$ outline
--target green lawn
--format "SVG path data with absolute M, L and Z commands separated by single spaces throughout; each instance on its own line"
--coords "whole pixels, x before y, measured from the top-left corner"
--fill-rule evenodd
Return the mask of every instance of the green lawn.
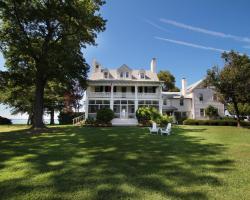
M 136 200 L 141 199 L 153 200 L 164 199 L 226 199 L 250 199 L 250 129 L 239 129 L 235 127 L 182 126 L 174 129 L 174 134 L 170 136 L 150 135 L 146 128 L 83 128 L 68 126 L 52 128 L 46 133 L 35 135 L 28 132 L 25 126 L 0 126 L 0 199 L 6 200 L 11 199 L 73 199 L 86 200 L 91 199 L 95 200 L 100 199 L 132 199 Z

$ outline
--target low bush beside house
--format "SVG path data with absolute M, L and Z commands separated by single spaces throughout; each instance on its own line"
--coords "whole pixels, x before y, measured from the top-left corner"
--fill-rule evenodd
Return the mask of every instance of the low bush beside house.
M 109 108 L 105 108 L 98 110 L 96 117 L 96 124 L 100 126 L 109 126 L 113 125 L 111 123 L 111 121 L 114 117 L 114 112 Z
M 140 107 L 136 112 L 136 116 L 140 126 L 151 126 L 153 121 L 154 122 L 155 122 L 162 127 L 164 127 L 169 123 L 173 121 L 173 118 L 170 116 L 165 115 L 161 115 L 157 109 L 153 107 Z
M 220 126 L 237 126 L 237 121 L 232 119 L 228 120 L 202 120 L 190 119 L 186 119 L 188 120 L 184 120 L 183 124 L 186 125 L 203 125 Z M 250 126 L 250 122 L 248 122 L 242 121 L 241 124 L 243 126 Z
M 11 125 L 12 123 L 12 121 L 10 119 L 0 116 L 0 125 Z

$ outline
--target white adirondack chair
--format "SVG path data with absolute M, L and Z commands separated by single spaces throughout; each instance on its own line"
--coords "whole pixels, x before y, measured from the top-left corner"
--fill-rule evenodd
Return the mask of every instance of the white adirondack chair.
M 157 126 L 155 122 L 153 122 L 152 127 L 149 128 L 150 133 L 157 133 L 157 135 L 159 131 L 159 127 L 158 129 Z
M 166 135 L 170 135 L 171 133 L 171 123 L 168 123 L 168 124 L 165 129 L 163 129 L 159 130 L 161 131 L 161 135 L 166 134 Z

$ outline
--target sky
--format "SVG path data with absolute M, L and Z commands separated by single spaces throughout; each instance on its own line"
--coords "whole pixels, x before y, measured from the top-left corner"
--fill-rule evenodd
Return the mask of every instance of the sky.
M 84 55 L 88 63 L 91 64 L 93 59 L 98 60 L 104 67 L 111 68 L 116 68 L 124 64 L 135 69 L 149 69 L 151 59 L 155 57 L 157 60 L 157 70 L 169 70 L 176 78 L 176 84 L 179 88 L 181 84 L 181 78 L 186 77 L 188 85 L 203 78 L 206 74 L 207 69 L 215 65 L 223 66 L 223 62 L 221 59 L 221 53 L 232 49 L 236 51 L 250 55 L 250 28 L 249 24 L 250 14 L 249 9 L 250 5 L 250 1 L 246 0 L 211 0 L 207 1 L 203 0 L 108 0 L 101 10 L 101 14 L 107 21 L 106 30 L 98 35 L 96 47 L 88 46 L 84 51 Z M 10 116 L 10 111 L 3 106 L 0 106 L 0 115 L 12 118 L 23 118 L 27 116 Z M 4 59 L 0 55 L 0 70 L 4 70 Z

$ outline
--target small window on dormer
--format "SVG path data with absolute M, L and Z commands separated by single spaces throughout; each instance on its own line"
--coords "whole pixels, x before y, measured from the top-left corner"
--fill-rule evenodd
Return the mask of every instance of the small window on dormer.
M 123 72 L 120 73 L 120 78 L 123 78 Z
M 145 78 L 145 74 L 144 73 L 140 73 L 140 78 L 143 79 Z
M 107 79 L 108 77 L 108 72 L 104 72 L 104 78 Z
M 126 72 L 126 78 L 129 78 L 129 72 Z

